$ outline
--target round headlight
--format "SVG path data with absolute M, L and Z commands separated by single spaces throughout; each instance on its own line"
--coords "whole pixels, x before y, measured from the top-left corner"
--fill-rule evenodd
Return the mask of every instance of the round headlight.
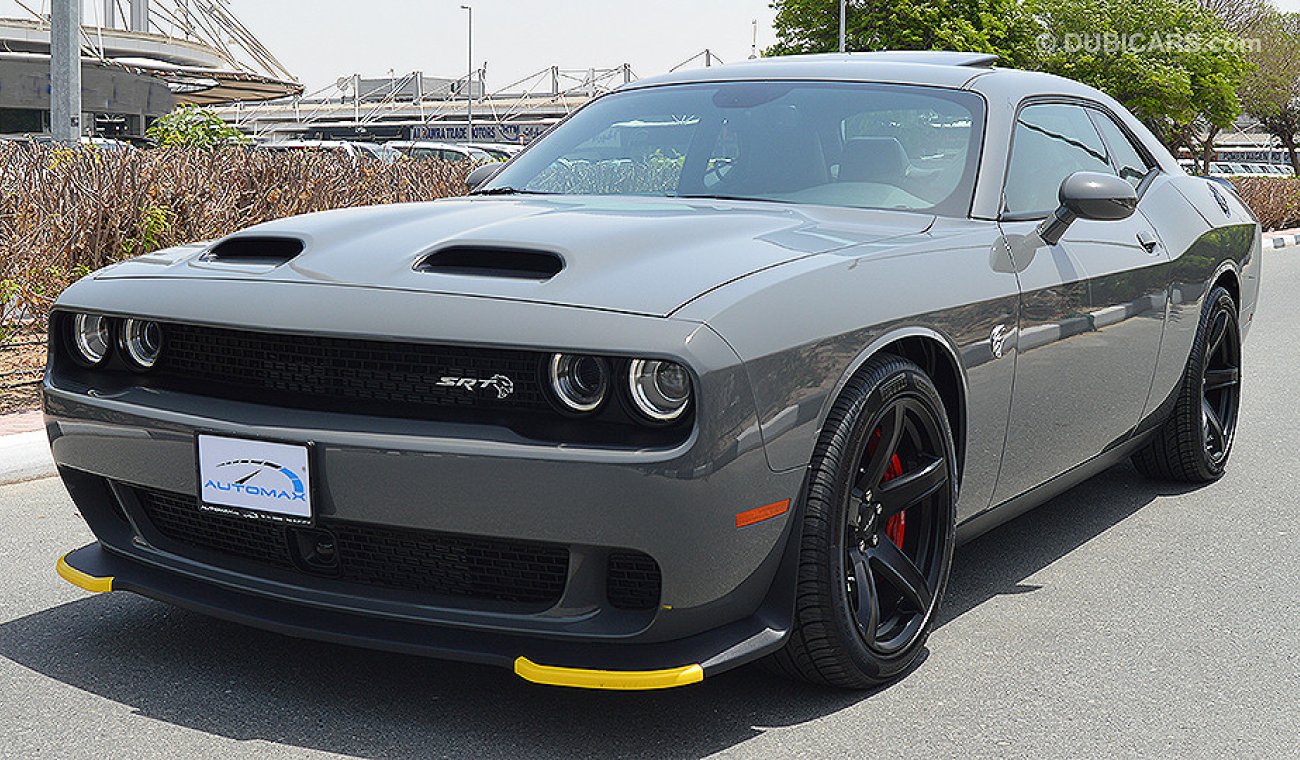
M 679 418 L 688 406 L 691 394 L 691 383 L 686 370 L 676 363 L 656 360 L 633 360 L 629 369 L 629 385 L 632 400 L 639 411 L 647 417 L 658 422 L 668 422 Z
M 125 321 L 122 330 L 122 346 L 130 361 L 139 368 L 151 369 L 157 362 L 162 350 L 162 328 L 157 322 L 132 318 Z
M 111 333 L 109 320 L 104 315 L 76 314 L 72 323 L 72 340 L 78 359 L 89 365 L 97 365 L 104 361 L 108 354 L 111 342 Z
M 599 357 L 562 354 L 554 354 L 549 364 L 549 378 L 552 390 L 563 405 L 570 411 L 581 413 L 594 412 L 603 402 L 609 389 L 609 371 L 607 362 Z

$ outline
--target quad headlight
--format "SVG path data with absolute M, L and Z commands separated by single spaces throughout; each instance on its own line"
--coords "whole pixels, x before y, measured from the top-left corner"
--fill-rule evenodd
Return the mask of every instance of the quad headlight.
M 137 370 L 149 370 L 155 367 L 162 354 L 164 341 L 162 325 L 155 321 L 136 318 L 122 319 L 87 313 L 71 313 L 67 322 L 68 346 L 69 352 L 77 363 L 87 367 L 98 367 L 108 363 L 112 354 L 116 351 L 120 361 Z
M 688 373 L 681 365 L 668 361 L 636 359 L 629 364 L 628 377 L 630 396 L 637 411 L 655 422 L 670 422 L 679 418 L 684 412 L 689 404 L 691 396 L 691 383 Z
M 599 408 L 607 396 L 610 384 L 610 374 L 608 362 L 600 357 L 566 354 L 556 354 L 551 357 L 548 371 L 551 388 L 556 397 L 567 410 L 574 413 L 589 413 Z
M 157 362 L 162 352 L 162 327 L 155 321 L 130 318 L 123 323 L 121 342 L 123 350 L 129 361 L 139 369 L 151 369 Z
M 90 366 L 98 365 L 106 359 L 109 353 L 112 339 L 111 323 L 105 316 L 79 313 L 74 316 L 71 325 L 71 339 L 75 355 L 81 362 Z
M 609 359 L 597 356 L 557 353 L 550 356 L 545 368 L 551 395 L 563 411 L 577 415 L 594 414 L 604 406 L 611 395 L 619 396 L 627 413 L 647 424 L 660 427 L 682 418 L 691 403 L 692 383 L 688 372 L 683 366 L 671 361 L 651 359 Z

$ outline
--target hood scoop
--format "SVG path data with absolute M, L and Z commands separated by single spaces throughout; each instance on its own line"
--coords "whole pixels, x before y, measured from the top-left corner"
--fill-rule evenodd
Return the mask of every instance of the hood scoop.
M 301 239 L 289 237 L 247 236 L 226 238 L 200 257 L 200 261 L 214 263 L 227 263 L 270 266 L 277 266 L 290 260 L 301 254 L 305 246 Z
M 498 247 L 464 246 L 451 246 L 432 253 L 420 260 L 415 267 L 415 271 L 438 274 L 536 280 L 541 281 L 548 280 L 564 269 L 564 260 L 557 254 L 545 251 Z

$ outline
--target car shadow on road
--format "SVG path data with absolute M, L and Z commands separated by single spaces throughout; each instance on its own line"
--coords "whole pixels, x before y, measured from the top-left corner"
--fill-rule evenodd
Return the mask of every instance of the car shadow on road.
M 793 726 L 832 714 L 880 694 L 835 691 L 794 684 L 749 666 L 683 690 L 640 693 L 589 692 L 531 686 L 503 670 L 382 653 L 290 638 L 208 618 L 127 594 L 88 597 L 0 625 L 0 655 L 47 677 L 129 707 L 149 718 L 236 740 L 256 740 L 359 756 L 473 756 L 478 758 L 547 756 L 696 757 L 724 750 L 774 727 Z M 993 597 L 1034 591 L 1027 578 L 1146 506 L 1159 495 L 1179 492 L 1146 482 L 1128 468 L 1117 468 L 959 549 L 941 624 L 947 624 Z

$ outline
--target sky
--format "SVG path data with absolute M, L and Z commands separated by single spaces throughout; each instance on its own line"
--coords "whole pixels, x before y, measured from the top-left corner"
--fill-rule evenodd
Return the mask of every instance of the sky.
M 466 70 L 466 12 L 460 9 L 463 2 L 474 6 L 474 59 L 477 66 L 487 65 L 487 90 L 494 91 L 553 65 L 571 69 L 614 68 L 626 62 L 640 78 L 661 73 L 708 48 L 726 63 L 743 59 L 751 53 L 752 20 L 758 20 L 759 50 L 773 43 L 771 0 L 224 0 L 228 6 L 311 92 L 330 87 L 339 79 L 357 73 L 374 78 L 420 70 L 429 76 L 461 77 Z M 10 0 L 0 0 L 0 16 L 23 15 Z M 1279 9 L 1300 13 L 1300 0 L 1273 0 Z M 83 0 L 88 24 L 101 0 Z M 24 0 L 28 6 L 46 11 L 50 0 Z
M 553 65 L 571 69 L 613 68 L 627 62 L 639 78 L 661 73 L 708 48 L 727 63 L 750 56 L 753 20 L 759 20 L 759 50 L 773 43 L 769 0 L 464 0 L 229 0 L 228 6 L 311 92 L 355 73 L 378 77 L 421 70 L 428 76 L 462 77 L 468 66 L 466 46 L 466 14 L 461 3 L 473 5 L 475 66 L 487 65 L 487 88 L 491 92 Z

